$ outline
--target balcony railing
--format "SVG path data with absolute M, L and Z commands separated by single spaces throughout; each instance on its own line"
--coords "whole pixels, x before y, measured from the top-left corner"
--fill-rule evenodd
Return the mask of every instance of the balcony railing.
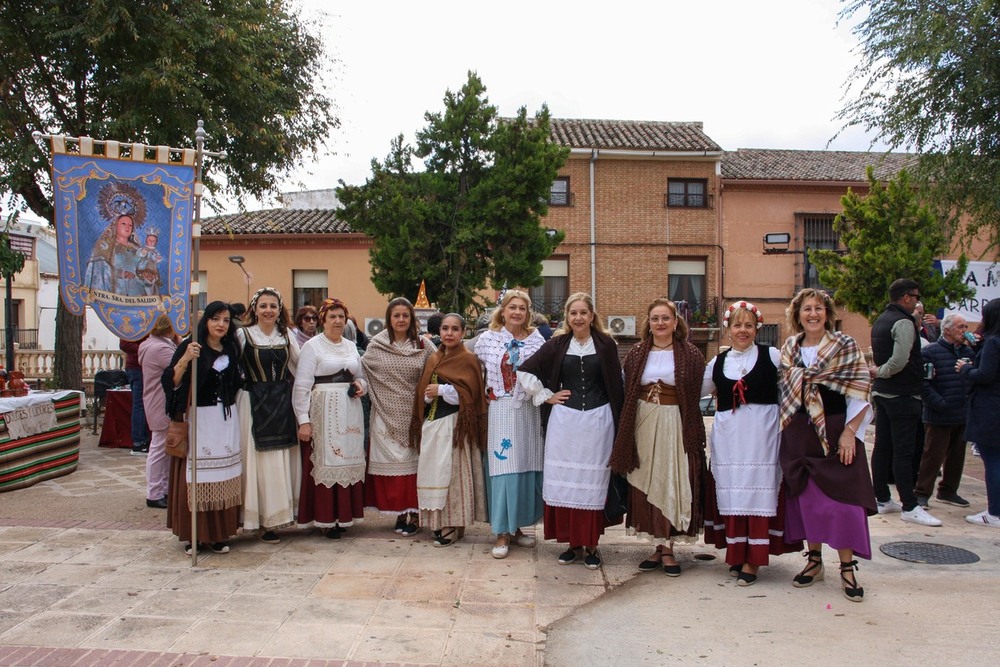
M 18 344 L 19 348 L 23 350 L 28 349 L 38 349 L 38 329 L 30 329 L 14 327 L 14 342 Z M 0 347 L 5 346 L 7 328 L 0 328 Z
M 55 351 L 47 350 L 31 350 L 19 349 L 16 354 L 16 367 L 23 372 L 27 380 L 46 380 L 52 378 L 55 358 Z M 83 351 L 82 362 L 82 374 L 85 384 L 92 384 L 95 374 L 102 370 L 114 370 L 124 367 L 124 352 L 117 350 L 91 350 Z
M 679 314 L 686 319 L 690 327 L 695 328 L 715 328 L 719 326 L 718 300 L 716 296 L 705 300 L 679 301 L 676 302 L 679 310 Z

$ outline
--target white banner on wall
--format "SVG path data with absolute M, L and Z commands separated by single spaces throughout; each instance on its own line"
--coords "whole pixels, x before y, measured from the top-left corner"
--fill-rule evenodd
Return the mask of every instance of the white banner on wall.
M 1000 263 L 994 262 L 970 261 L 964 280 L 965 284 L 971 286 L 976 292 L 974 297 L 959 302 L 944 310 L 944 314 L 957 314 L 962 316 L 969 322 L 980 322 L 982 318 L 982 308 L 991 300 L 1000 298 Z M 953 268 L 958 263 L 954 260 L 938 260 L 944 274 Z

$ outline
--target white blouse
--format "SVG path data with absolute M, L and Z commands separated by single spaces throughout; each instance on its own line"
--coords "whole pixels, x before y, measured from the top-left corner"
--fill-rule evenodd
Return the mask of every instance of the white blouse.
M 309 414 L 311 392 L 316 376 L 333 375 L 345 370 L 351 373 L 367 392 L 367 384 L 358 351 L 355 343 L 344 337 L 339 343 L 334 343 L 325 334 L 321 333 L 306 342 L 299 355 L 298 364 L 292 395 L 292 403 L 299 424 L 311 422 Z

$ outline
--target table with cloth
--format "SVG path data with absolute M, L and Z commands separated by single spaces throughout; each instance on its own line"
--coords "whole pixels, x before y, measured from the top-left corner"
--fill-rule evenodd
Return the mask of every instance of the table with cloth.
M 81 411 L 83 392 L 65 390 L 53 392 L 32 392 L 26 397 L 0 397 L 0 492 L 29 487 L 41 481 L 69 474 L 76 469 L 79 458 Z

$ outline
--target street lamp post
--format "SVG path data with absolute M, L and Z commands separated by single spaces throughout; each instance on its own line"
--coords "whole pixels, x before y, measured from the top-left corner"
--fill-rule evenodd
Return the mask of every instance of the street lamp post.
M 247 306 L 249 306 L 251 277 L 247 272 L 243 265 L 245 261 L 244 256 L 236 255 L 228 256 L 228 260 L 238 266 L 245 276 L 247 286 L 246 291 L 247 296 L 246 301 Z

